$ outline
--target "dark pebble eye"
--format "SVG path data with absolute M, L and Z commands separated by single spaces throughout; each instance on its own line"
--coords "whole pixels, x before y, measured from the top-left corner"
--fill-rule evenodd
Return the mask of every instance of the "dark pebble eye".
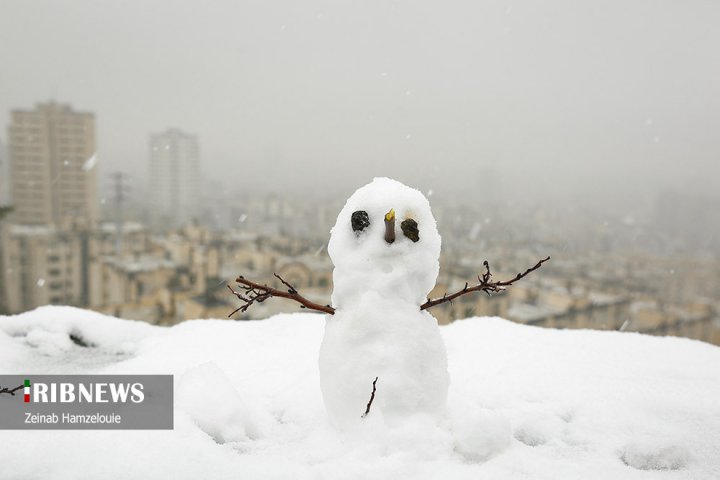
M 352 213 L 351 219 L 351 223 L 353 231 L 357 233 L 361 232 L 370 225 L 369 217 L 366 211 L 359 210 Z
M 401 228 L 405 236 L 414 242 L 419 241 L 419 231 L 417 222 L 413 219 L 405 219 L 401 224 Z

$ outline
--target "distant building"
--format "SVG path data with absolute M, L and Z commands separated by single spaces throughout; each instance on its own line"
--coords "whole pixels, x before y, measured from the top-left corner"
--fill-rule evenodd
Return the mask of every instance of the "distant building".
M 95 116 L 91 113 L 74 111 L 69 105 L 51 102 L 37 105 L 34 110 L 15 110 L 11 112 L 11 123 L 8 130 L 10 163 L 12 176 L 11 187 L 14 206 L 10 221 L 17 224 L 66 226 L 76 224 L 92 225 L 98 220 L 99 208 L 97 197 L 97 179 L 94 156 L 96 151 L 95 130 Z
M 0 240 L 3 245 L 1 262 L 4 268 L 0 280 L 4 287 L 8 311 L 14 313 L 25 311 L 47 304 L 77 305 L 86 305 L 89 291 L 88 272 L 87 237 L 74 232 L 66 232 L 60 231 L 51 226 L 31 225 L 8 225 L 0 230 Z
M 94 229 L 59 229 L 54 226 L 9 224 L 2 223 L 0 230 L 0 312 L 18 313 L 48 304 L 82 306 L 95 308 L 127 302 L 135 302 L 142 295 L 165 284 L 174 271 L 166 266 L 170 263 L 155 259 L 147 259 L 152 253 L 149 235 L 141 225 L 130 223 L 124 225 L 123 261 L 116 258 L 114 247 L 114 224 L 97 224 Z
M 0 141 L 0 207 L 11 204 L 10 166 L 9 161 L 6 153 L 4 144 Z
M 150 162 L 149 169 L 151 196 L 152 201 L 150 214 L 152 223 L 155 228 L 164 229 L 181 226 L 187 223 L 196 217 L 198 210 L 200 186 L 199 155 L 199 149 L 197 137 L 183 132 L 177 129 L 170 129 L 162 133 L 151 135 L 150 144 Z

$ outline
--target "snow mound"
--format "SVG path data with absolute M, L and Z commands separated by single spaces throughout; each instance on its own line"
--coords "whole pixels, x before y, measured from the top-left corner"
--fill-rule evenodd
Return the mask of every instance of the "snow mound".
M 181 376 L 177 391 L 177 407 L 186 412 L 200 429 L 212 437 L 217 443 L 238 442 L 260 438 L 263 431 L 261 422 L 267 424 L 270 416 L 245 402 L 237 390 L 233 388 L 228 378 L 216 364 L 209 362 L 191 369 Z M 212 388 L 207 387 L 212 384 Z
M 355 428 L 340 432 L 330 425 L 323 406 L 318 377 L 318 354 L 325 318 L 311 314 L 280 315 L 260 322 L 193 321 L 167 328 L 126 321 L 72 308 L 46 307 L 17 316 L 0 317 L 0 373 L 168 373 L 176 375 L 175 429 L 171 431 L 0 431 L 0 479 L 115 479 L 358 478 L 629 479 L 720 479 L 720 349 L 697 341 L 614 332 L 552 330 L 519 325 L 496 318 L 474 318 L 440 327 L 448 352 L 451 379 L 447 415 L 439 422 L 423 415 L 397 426 L 387 427 L 379 415 L 370 415 Z M 208 396 L 202 387 L 212 383 L 223 395 Z
M 480 462 L 500 453 L 510 445 L 511 433 L 511 426 L 509 421 L 503 414 L 490 410 L 470 408 L 452 412 L 452 432 L 455 439 L 455 450 L 467 460 L 473 462 Z
M 684 448 L 673 445 L 664 445 L 655 441 L 634 443 L 627 446 L 623 452 L 621 458 L 624 463 L 634 468 L 641 470 L 678 470 L 686 467 L 690 456 L 688 451 Z

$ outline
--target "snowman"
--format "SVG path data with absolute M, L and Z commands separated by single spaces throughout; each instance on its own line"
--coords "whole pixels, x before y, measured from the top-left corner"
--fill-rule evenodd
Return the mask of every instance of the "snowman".
M 357 190 L 347 201 L 331 231 L 328 252 L 334 265 L 332 303 L 335 315 L 328 315 L 319 358 L 321 388 L 326 408 L 332 422 L 341 427 L 356 424 L 366 409 L 372 391 L 376 385 L 377 392 L 372 404 L 372 415 L 381 415 L 389 424 L 418 413 L 440 416 L 444 411 L 449 383 L 446 352 L 436 319 L 426 311 L 420 309 L 435 284 L 438 275 L 441 240 L 428 201 L 421 192 L 389 178 L 378 178 Z
M 244 303 L 230 315 L 273 297 L 282 297 L 298 302 L 303 308 L 328 313 L 319 358 L 320 383 L 326 409 L 333 424 L 343 429 L 358 423 L 369 413 L 381 417 L 388 424 L 398 424 L 406 419 L 420 415 L 432 420 L 444 417 L 449 381 L 446 352 L 436 320 L 426 310 L 472 292 L 494 293 L 501 291 L 540 267 L 549 257 L 507 281 L 492 281 L 489 264 L 484 262 L 485 272 L 478 276 L 478 283 L 438 299 L 428 300 L 427 296 L 434 286 L 438 275 L 441 240 L 428 201 L 422 193 L 399 182 L 388 178 L 375 178 L 372 182 L 358 189 L 347 201 L 331 231 L 328 252 L 334 265 L 332 306 L 318 304 L 302 296 L 294 287 L 279 276 L 274 275 L 288 290 L 283 290 L 254 282 L 241 276 L 236 279 L 241 291 L 229 290 Z

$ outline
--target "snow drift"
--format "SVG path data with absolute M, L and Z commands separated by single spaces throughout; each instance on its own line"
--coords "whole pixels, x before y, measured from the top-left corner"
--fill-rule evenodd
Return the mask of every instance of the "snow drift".
M 191 321 L 166 329 L 67 307 L 46 307 L 17 316 L 0 317 L 0 372 L 8 374 L 73 373 L 173 373 L 176 377 L 175 429 L 171 431 L 0 431 L 0 478 L 112 479 L 269 478 L 531 478 L 535 479 L 616 478 L 710 479 L 720 477 L 720 348 L 688 339 L 652 337 L 631 333 L 555 330 L 518 325 L 498 318 L 472 318 L 440 328 L 448 351 L 451 380 L 446 418 L 441 423 L 419 420 L 389 429 L 372 413 L 354 430 L 340 432 L 330 426 L 323 406 L 318 377 L 318 352 L 324 326 L 323 316 L 311 314 L 281 315 L 259 322 Z

